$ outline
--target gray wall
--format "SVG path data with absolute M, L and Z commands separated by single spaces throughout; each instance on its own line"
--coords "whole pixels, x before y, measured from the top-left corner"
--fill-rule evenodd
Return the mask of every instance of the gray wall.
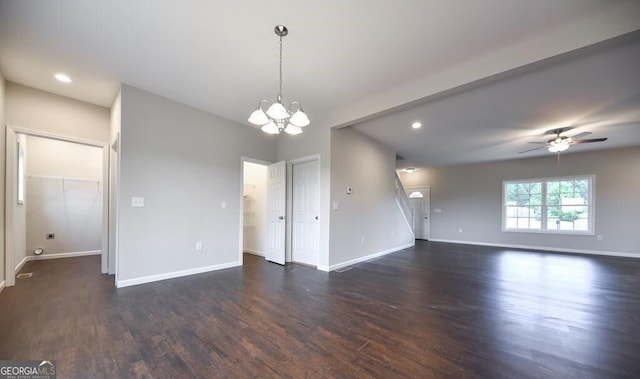
M 5 129 L 5 80 L 0 72 L 0 125 L 2 126 L 2 130 L 0 130 L 0 200 L 0 215 L 4 215 L 5 207 L 5 147 L 4 149 L 6 136 Z M 5 225 L 4 217 L 0 217 L 0 284 L 5 281 Z
M 239 264 L 240 245 L 241 155 L 273 162 L 276 156 L 276 141 L 256 129 L 216 116 L 123 84 L 121 91 L 121 142 L 120 161 L 118 250 L 117 281 L 120 286 L 157 278 L 181 271 L 185 273 L 221 265 Z M 145 208 L 131 208 L 131 197 L 145 197 Z M 196 241 L 202 241 L 202 251 L 195 251 Z M 226 208 L 222 209 L 221 202 L 226 202 Z
M 593 251 L 634 254 L 640 255 L 640 235 L 637 230 L 640 223 L 640 147 L 625 148 L 581 153 L 561 154 L 559 166 L 554 155 L 546 157 L 430 169 L 422 168 L 411 174 L 399 172 L 404 187 L 431 186 L 431 240 L 465 241 L 552 248 L 551 249 L 576 249 Z M 600 242 L 595 236 L 573 235 L 556 235 L 533 233 L 501 232 L 502 202 L 502 180 L 509 180 L 579 175 L 595 174 L 595 234 L 604 236 Z M 441 209 L 443 213 L 434 213 L 433 209 Z
M 378 253 L 405 247 L 414 243 L 410 230 L 403 219 L 395 199 L 395 152 L 348 126 L 347 128 L 333 130 L 331 137 L 331 203 L 339 202 L 339 210 L 332 210 L 330 236 L 330 262 L 332 266 Z M 347 186 L 352 187 L 353 192 L 350 196 L 346 192 Z

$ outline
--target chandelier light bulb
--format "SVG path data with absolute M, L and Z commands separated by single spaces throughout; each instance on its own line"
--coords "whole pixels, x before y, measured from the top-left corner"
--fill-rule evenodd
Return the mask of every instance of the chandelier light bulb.
M 299 127 L 294 125 L 291 123 L 289 123 L 284 130 L 287 134 L 294 135 L 300 134 L 304 132 L 303 131 L 302 128 Z
M 279 134 L 280 132 L 280 130 L 276 124 L 271 120 L 266 125 L 262 126 L 261 130 L 266 133 L 269 134 Z
M 269 123 L 269 118 L 261 108 L 258 108 L 251 114 L 248 120 L 249 123 L 256 125 L 261 126 L 266 124 Z
M 301 110 L 296 111 L 291 117 L 289 121 L 292 124 L 298 127 L 304 127 L 309 125 L 310 121 L 307 115 L 300 109 Z
M 274 102 L 269 108 L 266 113 L 270 117 L 277 120 L 283 120 L 291 116 L 289 114 L 283 105 L 279 102 Z

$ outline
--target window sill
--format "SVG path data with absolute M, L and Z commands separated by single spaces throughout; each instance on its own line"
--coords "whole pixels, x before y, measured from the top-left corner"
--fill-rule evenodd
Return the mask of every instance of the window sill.
M 507 229 L 503 228 L 501 232 L 516 233 L 529 233 L 540 234 L 561 235 L 565 235 L 588 236 L 594 236 L 596 233 L 590 230 L 588 231 L 580 231 L 558 230 L 552 230 L 546 229 L 548 230 L 539 229 L 541 230 L 529 229 Z

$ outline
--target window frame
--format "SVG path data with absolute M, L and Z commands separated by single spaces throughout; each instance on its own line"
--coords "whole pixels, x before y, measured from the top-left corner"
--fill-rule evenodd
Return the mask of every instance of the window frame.
M 503 180 L 502 185 L 502 199 L 501 203 L 502 209 L 502 232 L 549 234 L 572 235 L 595 235 L 595 183 L 596 179 L 595 175 L 578 175 L 576 176 L 570 176 L 507 180 Z M 588 218 L 587 220 L 588 230 L 567 230 L 547 229 L 547 187 L 549 182 L 562 181 L 568 181 L 571 180 L 588 180 Z M 521 183 L 541 183 L 541 229 L 507 228 L 506 224 L 507 220 L 506 214 L 507 210 L 506 198 L 507 194 L 507 184 L 518 184 Z

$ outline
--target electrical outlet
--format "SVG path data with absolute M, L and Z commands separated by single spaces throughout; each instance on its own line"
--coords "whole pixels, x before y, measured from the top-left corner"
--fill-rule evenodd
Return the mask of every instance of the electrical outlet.
M 598 241 L 602 241 L 603 239 L 603 235 L 598 235 L 597 238 Z
M 195 248 L 197 251 L 201 251 L 202 249 L 202 242 L 198 241 L 197 243 L 196 241 Z
M 364 244 L 365 242 L 365 238 L 363 235 L 361 238 L 361 244 Z
M 463 229 L 459 229 L 458 231 L 459 233 L 463 233 Z
M 45 236 L 46 239 L 49 240 L 55 239 L 55 234 L 53 233 L 47 233 Z

